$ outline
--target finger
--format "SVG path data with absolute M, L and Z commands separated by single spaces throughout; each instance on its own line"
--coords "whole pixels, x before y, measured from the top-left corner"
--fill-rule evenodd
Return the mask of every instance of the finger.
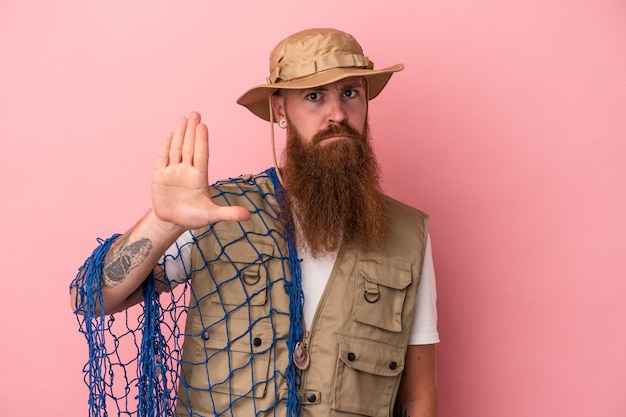
M 182 148 L 182 163 L 192 164 L 193 162 L 194 151 L 196 134 L 196 128 L 200 121 L 200 114 L 196 112 L 192 112 L 189 116 L 184 136 Z
M 223 221 L 244 221 L 250 219 L 250 212 L 243 207 L 237 206 L 216 206 L 214 209 L 214 222 Z
M 161 169 L 167 167 L 169 160 L 169 155 L 173 134 L 173 132 L 168 132 L 165 136 L 162 142 L 157 156 L 156 167 Z
M 182 148 L 186 129 L 188 122 L 187 118 L 181 116 L 178 120 L 173 134 L 169 152 L 169 164 L 177 163 L 181 162 L 182 156 Z
M 193 165 L 201 171 L 208 172 L 208 160 L 209 156 L 208 143 L 208 129 L 206 125 L 201 123 L 196 126 L 195 143 L 195 147 L 193 159 Z

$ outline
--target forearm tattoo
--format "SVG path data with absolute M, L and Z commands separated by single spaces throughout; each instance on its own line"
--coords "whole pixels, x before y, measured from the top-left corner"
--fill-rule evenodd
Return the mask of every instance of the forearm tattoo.
M 115 286 L 122 282 L 130 272 L 144 261 L 150 252 L 153 246 L 151 241 L 145 237 L 135 242 L 129 243 L 129 238 L 125 237 L 119 244 L 111 248 L 105 257 L 105 266 L 103 269 L 103 280 L 102 285 L 110 288 Z

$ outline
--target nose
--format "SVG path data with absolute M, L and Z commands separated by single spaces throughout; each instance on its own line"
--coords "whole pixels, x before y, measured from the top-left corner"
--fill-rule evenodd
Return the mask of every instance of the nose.
M 345 104 L 341 98 L 342 97 L 334 96 L 328 101 L 328 124 L 340 124 L 346 121 L 348 116 L 345 107 L 344 109 Z

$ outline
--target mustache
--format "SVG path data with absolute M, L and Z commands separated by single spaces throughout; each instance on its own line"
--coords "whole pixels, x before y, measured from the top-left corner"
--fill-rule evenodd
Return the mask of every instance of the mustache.
M 344 135 L 352 139 L 358 139 L 361 135 L 359 132 L 350 126 L 346 122 L 342 122 L 338 124 L 332 124 L 326 129 L 314 135 L 311 142 L 314 144 L 318 144 L 324 140 L 332 136 L 339 135 Z

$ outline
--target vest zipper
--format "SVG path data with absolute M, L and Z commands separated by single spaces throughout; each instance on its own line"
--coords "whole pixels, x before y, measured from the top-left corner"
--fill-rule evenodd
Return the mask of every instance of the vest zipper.
M 331 288 L 333 284 L 337 274 L 336 270 L 344 253 L 343 246 L 341 246 L 338 252 L 331 272 L 314 313 L 311 323 L 310 330 L 306 330 L 306 324 L 303 316 L 303 325 L 305 330 L 303 344 L 311 356 L 310 350 L 311 341 L 314 336 L 320 312 L 329 296 L 329 288 Z M 301 382 L 299 391 L 304 395 L 307 382 L 308 371 L 306 370 L 301 371 Z M 310 357 L 310 363 L 309 367 L 314 366 L 312 357 Z

